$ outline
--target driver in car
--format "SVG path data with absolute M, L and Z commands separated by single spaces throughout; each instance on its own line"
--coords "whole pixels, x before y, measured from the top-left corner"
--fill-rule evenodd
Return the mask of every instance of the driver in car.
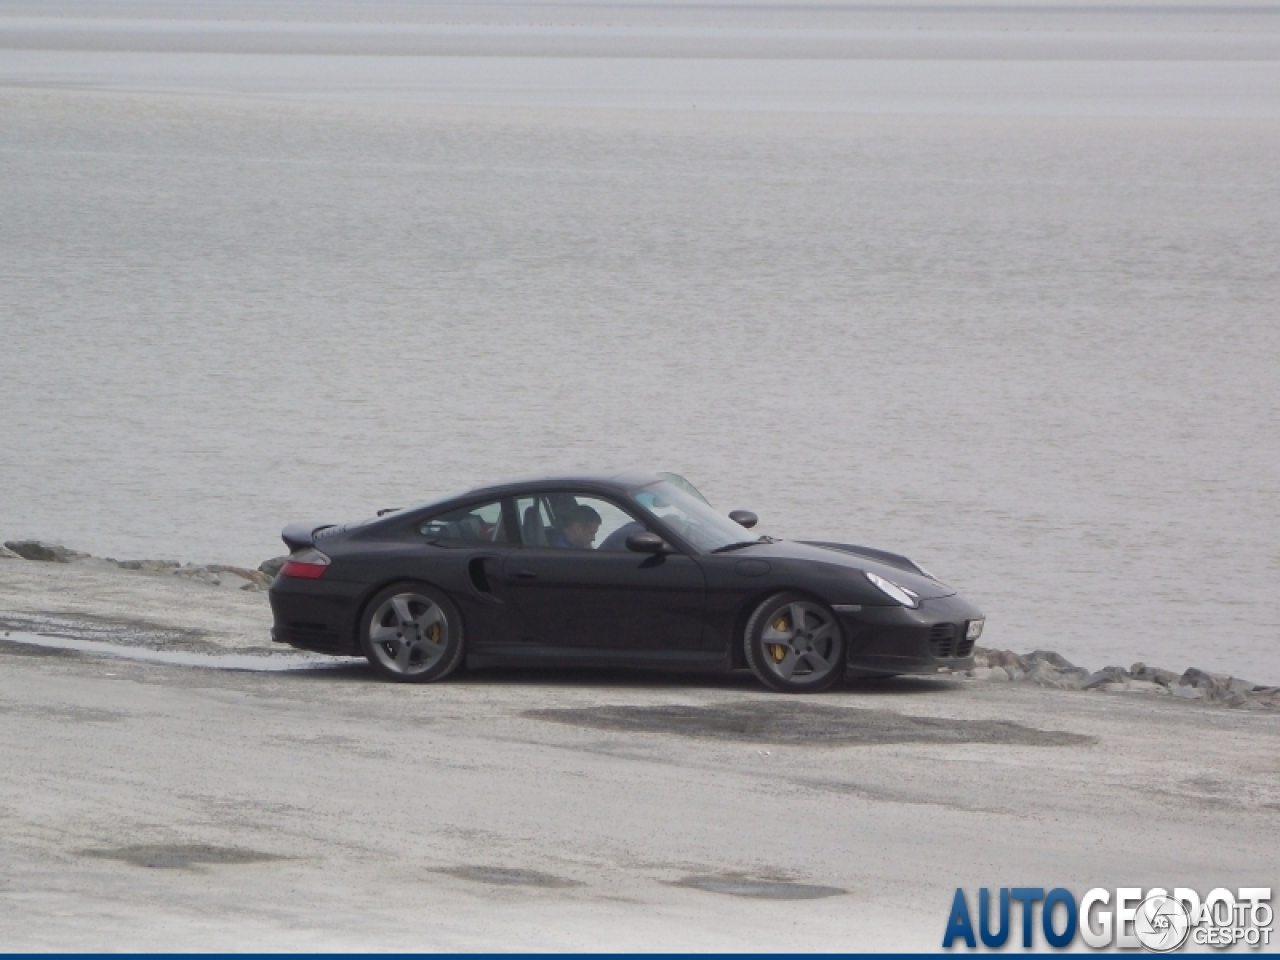
M 550 546 L 557 548 L 574 549 L 592 549 L 598 531 L 602 521 L 600 514 L 594 508 L 584 505 L 580 505 L 571 509 L 562 521 L 560 528 L 551 539 Z

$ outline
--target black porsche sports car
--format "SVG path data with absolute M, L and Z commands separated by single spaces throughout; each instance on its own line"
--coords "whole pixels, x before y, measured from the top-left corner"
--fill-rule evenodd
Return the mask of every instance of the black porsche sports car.
M 748 667 L 770 688 L 787 692 L 821 691 L 846 676 L 884 676 L 968 667 L 985 619 L 976 607 L 906 558 L 885 551 L 841 543 L 780 540 L 750 532 L 758 518 L 748 511 L 719 514 L 686 480 L 672 473 L 540 478 L 488 486 L 352 524 L 292 523 L 281 534 L 292 553 L 270 588 L 275 641 L 333 655 L 365 655 L 378 673 L 394 681 L 428 682 L 443 678 L 463 664 L 633 666 L 723 672 Z

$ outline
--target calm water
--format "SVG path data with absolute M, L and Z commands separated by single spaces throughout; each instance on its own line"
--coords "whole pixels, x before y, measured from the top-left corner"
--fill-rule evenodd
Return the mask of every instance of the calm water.
M 600 93 L 586 81 L 520 99 L 520 84 L 344 88 L 323 60 L 265 54 L 235 75 L 253 77 L 248 91 L 141 53 L 92 57 L 0 48 L 0 539 L 35 536 L 113 556 L 253 563 L 279 552 L 278 528 L 293 517 L 350 518 L 490 479 L 543 470 L 639 465 L 684 472 L 720 506 L 757 509 L 770 533 L 846 538 L 903 551 L 976 598 L 990 615 L 988 643 L 1023 650 L 1052 647 L 1089 666 L 1142 660 L 1176 669 L 1194 665 L 1280 681 L 1280 441 L 1280 164 L 1280 120 L 1252 99 L 1250 76 L 1276 82 L 1276 63 L 1257 59 L 1228 70 L 1213 104 L 1129 92 L 1083 110 L 1069 81 L 1020 108 L 978 91 L 957 108 L 942 86 L 880 109 L 749 109 L 661 109 L 635 98 L 657 88 L 640 80 L 589 109 L 572 96 Z M 486 58 L 460 59 L 483 77 Z

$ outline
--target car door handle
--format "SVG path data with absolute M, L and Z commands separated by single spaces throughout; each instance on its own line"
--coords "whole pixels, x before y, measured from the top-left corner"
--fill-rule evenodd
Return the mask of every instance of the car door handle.
M 537 574 L 530 570 L 517 570 L 514 575 L 516 579 L 525 580 L 532 580 L 537 579 Z

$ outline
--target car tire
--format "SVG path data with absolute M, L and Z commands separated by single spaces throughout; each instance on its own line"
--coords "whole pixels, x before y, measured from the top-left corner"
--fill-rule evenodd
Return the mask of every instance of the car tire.
M 786 592 L 773 595 L 758 606 L 747 623 L 743 637 L 745 657 L 754 674 L 772 690 L 789 693 L 811 693 L 828 689 L 842 678 L 845 670 L 845 637 L 838 618 L 831 608 L 811 597 L 800 593 Z
M 440 680 L 456 670 L 462 661 L 465 643 L 463 622 L 456 606 L 441 590 L 421 582 L 401 582 L 387 587 L 375 595 L 365 607 L 360 628 L 361 647 L 372 667 L 382 678 L 396 682 L 426 683 Z

